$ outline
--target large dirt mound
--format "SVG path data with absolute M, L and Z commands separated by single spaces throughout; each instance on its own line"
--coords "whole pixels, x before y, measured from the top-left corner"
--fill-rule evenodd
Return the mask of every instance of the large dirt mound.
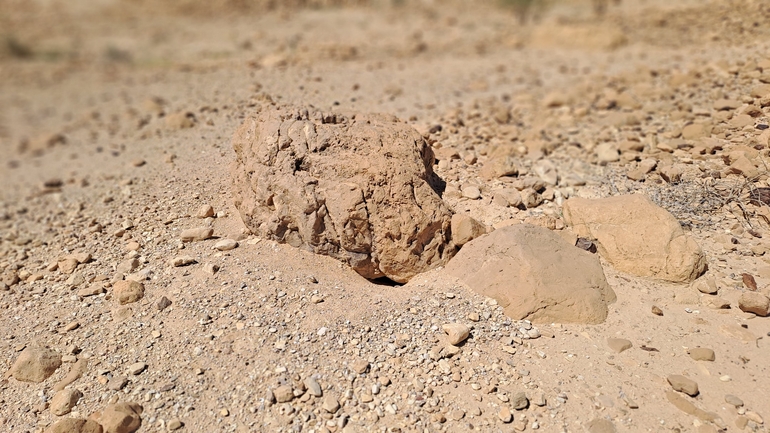
M 234 135 L 233 144 L 237 157 L 232 170 L 236 205 L 245 224 L 254 232 L 264 237 L 337 258 L 347 263 L 365 278 L 387 277 L 398 282 L 406 282 L 414 275 L 447 262 L 455 252 L 450 236 L 451 213 L 431 185 L 437 183 L 432 167 L 434 156 L 430 147 L 418 132 L 391 116 L 358 114 L 353 115 L 325 114 L 313 109 L 269 106 L 246 120 Z

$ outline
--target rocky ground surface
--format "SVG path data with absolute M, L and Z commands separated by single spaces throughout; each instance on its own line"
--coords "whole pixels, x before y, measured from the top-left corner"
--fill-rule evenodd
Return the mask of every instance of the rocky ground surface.
M 3 2 L 0 24 L 4 39 L 0 54 L 0 327 L 0 430 L 14 432 L 301 431 L 305 432 L 410 431 L 684 432 L 767 431 L 770 420 L 770 206 L 767 160 L 770 156 L 770 30 L 762 19 L 770 14 L 766 2 L 745 0 L 623 2 L 597 18 L 588 2 L 564 0 L 524 27 L 512 12 L 495 4 L 412 2 L 315 8 L 239 9 L 240 2 Z M 230 166 L 236 158 L 230 138 L 248 116 L 271 102 L 315 107 L 325 113 L 388 113 L 413 126 L 433 148 L 436 174 L 445 182 L 442 198 L 452 213 L 479 221 L 475 235 L 523 222 L 546 228 L 601 258 L 605 307 L 598 324 L 513 319 L 516 308 L 470 290 L 480 279 L 462 280 L 477 271 L 455 261 L 411 278 L 407 284 L 366 280 L 340 261 L 257 236 L 247 228 L 234 204 Z M 650 201 L 633 200 L 601 214 L 610 222 L 589 221 L 594 203 L 579 200 L 645 194 Z M 644 264 L 632 254 L 661 244 L 663 264 Z M 639 224 L 607 235 L 602 229 L 620 222 Z M 563 270 L 558 262 L 542 268 L 555 275 Z M 640 215 L 661 218 L 651 228 Z

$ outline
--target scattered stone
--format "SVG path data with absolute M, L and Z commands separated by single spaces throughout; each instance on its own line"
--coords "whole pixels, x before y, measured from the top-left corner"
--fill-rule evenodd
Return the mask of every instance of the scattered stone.
M 312 395 L 316 397 L 320 397 L 324 394 L 320 385 L 316 380 L 316 379 L 311 376 L 306 378 L 303 383 L 304 383 L 308 391 Z
M 135 363 L 130 365 L 127 370 L 129 374 L 134 375 L 138 375 L 142 373 L 147 367 L 147 364 L 142 362 L 137 362 Z
M 470 329 L 468 326 L 458 323 L 450 323 L 442 325 L 443 330 L 447 335 L 447 341 L 451 344 L 455 346 L 459 345 L 463 342 L 469 337 Z
M 144 297 L 145 290 L 143 284 L 132 280 L 122 280 L 114 283 L 113 288 L 113 296 L 118 300 L 121 305 L 137 302 Z
M 658 307 L 654 305 L 653 305 L 651 309 L 652 314 L 656 315 L 657 316 L 663 316 L 664 314 L 662 310 Z
M 369 369 L 370 365 L 368 361 L 361 359 L 354 361 L 351 366 L 356 373 L 359 374 L 363 374 Z
M 323 400 L 322 409 L 329 413 L 335 414 L 339 410 L 340 406 L 339 402 L 338 402 L 337 398 L 331 395 L 327 395 Z
M 584 238 L 577 238 L 576 243 L 575 241 L 575 246 L 579 248 L 589 252 L 593 254 L 597 252 L 597 249 L 595 244 L 591 240 Z
M 178 130 L 194 127 L 196 120 L 195 116 L 192 112 L 184 111 L 180 111 L 173 113 L 167 114 L 165 117 L 165 122 L 167 129 Z
M 196 215 L 196 217 L 202 219 L 207 218 L 214 217 L 215 213 L 213 207 L 210 205 L 203 205 L 197 210 Z
M 451 232 L 452 240 L 456 246 L 460 246 L 464 245 L 474 239 L 486 233 L 486 227 L 466 214 L 458 214 L 453 215 L 451 219 Z
M 579 236 L 597 240 L 598 252 L 619 270 L 640 276 L 649 276 L 675 282 L 692 281 L 703 273 L 706 267 L 706 259 L 700 247 L 689 235 L 685 234 L 677 220 L 670 213 L 654 204 L 645 196 L 637 194 L 592 200 L 581 198 L 571 198 L 565 202 L 563 208 L 564 220 Z
M 499 190 L 494 193 L 493 200 L 494 203 L 500 206 L 507 207 L 515 207 L 517 208 L 522 206 L 523 202 L 521 194 L 518 189 L 512 188 L 508 188 Z
M 57 392 L 64 389 L 67 386 L 73 383 L 87 372 L 88 360 L 84 358 L 79 358 L 81 359 L 77 359 L 71 367 L 69 372 L 58 382 L 54 385 L 52 389 Z M 73 355 L 67 355 L 65 356 L 73 357 Z M 70 351 L 71 354 L 74 351 Z
M 757 413 L 753 411 L 746 411 L 744 415 L 748 420 L 752 421 L 757 424 L 760 425 L 764 424 L 764 421 L 762 417 Z
M 741 407 L 745 404 L 744 403 L 740 398 L 734 395 L 728 394 L 726 395 L 725 396 L 725 402 L 737 408 L 737 407 Z
M 75 258 L 70 257 L 62 260 L 59 260 L 57 264 L 60 272 L 67 274 L 72 274 L 75 270 L 79 264 Z
M 524 224 L 518 224 L 496 230 L 465 245 L 458 254 L 445 268 L 448 274 L 463 280 L 474 291 L 497 300 L 509 316 L 518 320 L 527 318 L 533 321 L 553 322 L 601 323 L 607 317 L 607 304 L 615 301 L 615 294 L 607 283 L 597 256 L 589 254 L 568 243 L 558 235 L 545 228 Z
M 77 418 L 66 418 L 56 422 L 47 428 L 43 433 L 103 433 L 103 429 L 101 425 L 92 420 Z
M 742 276 L 742 281 L 744 285 L 748 290 L 755 291 L 757 290 L 757 284 L 755 279 L 752 275 L 747 273 L 743 273 Z
M 694 140 L 704 138 L 710 136 L 712 131 L 712 126 L 707 124 L 698 124 L 694 123 L 686 126 L 682 129 L 682 138 L 686 140 Z
M 473 200 L 477 200 L 481 198 L 481 192 L 479 188 L 475 186 L 471 185 L 467 185 L 462 188 L 461 193 L 462 191 L 462 196 L 468 199 Z
M 196 259 L 190 256 L 179 256 L 169 259 L 168 264 L 173 267 L 179 267 L 186 266 L 197 263 Z
M 717 296 L 703 296 L 701 299 L 701 303 L 706 306 L 713 309 L 726 309 L 730 307 L 729 301 Z
M 739 307 L 742 311 L 755 314 L 758 316 L 765 317 L 770 315 L 770 298 L 762 293 L 756 292 L 743 292 L 739 299 Z
M 484 163 L 479 171 L 479 176 L 484 179 L 488 180 L 517 175 L 519 170 L 516 161 L 512 156 L 505 155 L 503 156 L 494 156 Z
M 9 374 L 17 381 L 38 383 L 42 382 L 53 374 L 62 365 L 61 356 L 55 350 L 37 346 L 27 346 L 20 354 L 10 369 Z
M 510 402 L 511 406 L 516 410 L 523 410 L 529 407 L 529 400 L 524 392 L 517 392 L 513 397 Z
M 109 380 L 106 385 L 107 389 L 115 391 L 118 391 L 122 389 L 127 385 L 129 381 L 127 377 L 123 376 L 115 376 Z
M 214 230 L 209 227 L 197 227 L 193 228 L 187 229 L 181 232 L 180 237 L 183 242 L 187 242 L 202 241 L 210 238 L 213 236 Z
M 208 274 L 212 275 L 216 274 L 219 270 L 219 266 L 215 264 L 210 263 L 203 265 L 203 271 Z
M 596 154 L 597 160 L 600 165 L 605 165 L 608 163 L 615 162 L 619 161 L 620 157 L 620 153 L 615 143 L 606 142 L 599 144 L 596 148 Z
M 511 423 L 513 420 L 513 416 L 510 410 L 507 406 L 502 406 L 498 413 L 498 418 L 504 423 Z
M 238 242 L 232 239 L 223 239 L 219 241 L 214 245 L 214 249 L 221 251 L 228 251 L 234 249 L 239 246 Z
M 612 421 L 602 418 L 596 418 L 588 422 L 586 426 L 588 433 L 614 433 L 617 431 Z
M 106 290 L 101 283 L 94 283 L 89 286 L 85 288 L 78 290 L 77 293 L 78 296 L 83 297 L 95 296 L 106 292 Z
M 674 390 L 687 394 L 691 396 L 696 396 L 699 392 L 698 388 L 698 384 L 694 381 L 684 376 L 680 375 L 668 375 L 667 380 L 670 384 Z
M 156 308 L 160 311 L 161 311 L 172 305 L 172 301 L 167 298 L 166 296 L 162 296 L 156 303 Z
M 714 422 L 718 420 L 721 422 L 721 418 L 716 414 L 711 412 L 707 412 L 699 408 L 682 396 L 682 395 L 672 391 L 666 391 L 666 398 L 676 407 L 680 410 L 686 413 L 697 417 L 702 420 L 710 422 Z
M 675 293 L 674 300 L 677 304 L 686 305 L 699 305 L 700 301 L 700 296 L 699 292 L 689 287 L 685 287 L 678 289 Z
M 184 423 L 180 420 L 176 418 L 169 420 L 166 425 L 169 430 L 172 431 L 178 430 L 184 426 Z
M 96 420 L 104 429 L 104 433 L 132 433 L 136 431 L 140 428 L 142 423 L 141 416 L 143 409 L 139 404 L 133 403 L 125 403 L 121 402 L 113 404 L 107 406 L 97 418 Z
M 50 405 L 50 409 L 51 413 L 57 416 L 61 416 L 70 413 L 72 409 L 77 403 L 83 395 L 78 389 L 65 389 L 64 390 L 58 391 L 51 400 Z
M 687 351 L 691 358 L 697 361 L 715 361 L 715 353 L 712 349 L 704 348 L 694 348 Z
M 625 339 L 615 338 L 608 338 L 607 341 L 608 347 L 617 353 L 621 353 L 626 350 L 631 349 L 632 345 L 631 341 Z
M 532 171 L 546 183 L 546 184 L 554 186 L 558 184 L 557 183 L 559 178 L 557 169 L 554 163 L 548 159 L 541 159 L 533 164 Z
M 275 397 L 276 402 L 281 403 L 289 402 L 294 398 L 294 394 L 291 386 L 287 385 L 282 385 L 272 390 Z
M 415 129 L 391 116 L 358 114 L 347 118 L 339 114 L 325 115 L 313 108 L 265 106 L 259 113 L 248 117 L 235 134 L 233 144 L 237 157 L 232 171 L 236 205 L 246 226 L 258 236 L 334 257 L 346 263 L 367 279 L 385 277 L 403 284 L 417 274 L 445 264 L 457 252 L 450 240 L 451 212 L 431 186 L 436 180 L 433 171 L 434 155 L 430 146 Z M 276 148 L 275 137 L 280 137 L 281 144 Z
M 714 276 L 705 276 L 698 279 L 693 282 L 692 287 L 698 290 L 699 292 L 712 295 L 715 295 L 718 291 L 717 285 Z

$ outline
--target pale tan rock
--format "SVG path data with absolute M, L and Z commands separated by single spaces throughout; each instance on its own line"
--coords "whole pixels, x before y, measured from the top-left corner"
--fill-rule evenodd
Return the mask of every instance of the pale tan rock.
M 368 361 L 364 359 L 359 359 L 352 363 L 351 366 L 355 372 L 359 374 L 363 374 L 369 369 L 370 365 Z
M 752 116 L 748 114 L 739 114 L 730 119 L 728 123 L 732 128 L 739 129 L 754 124 L 754 120 Z
M 703 296 L 701 299 L 702 304 L 710 308 L 715 309 L 725 309 L 730 307 L 730 302 L 720 297 L 716 296 Z
M 178 256 L 168 260 L 168 264 L 173 267 L 180 267 L 189 265 L 197 263 L 196 259 L 190 256 Z
M 334 257 L 346 263 L 366 278 L 387 277 L 402 284 L 415 275 L 446 263 L 457 252 L 450 239 L 451 212 L 431 186 L 437 182 L 432 170 L 434 157 L 431 147 L 415 129 L 391 116 L 358 114 L 347 116 L 340 114 L 325 114 L 312 108 L 264 106 L 259 113 L 249 116 L 235 134 L 233 140 L 236 157 L 232 170 L 236 206 L 246 226 L 258 236 Z
M 211 205 L 205 204 L 207 205 L 201 205 L 197 211 L 196 212 L 196 217 L 199 218 L 209 218 L 214 216 L 215 214 L 213 207 Z
M 464 245 L 474 239 L 486 233 L 486 227 L 468 215 L 459 213 L 453 215 L 451 221 L 451 226 L 452 240 L 456 246 L 460 246 Z
M 513 416 L 510 410 L 507 406 L 502 406 L 498 413 L 498 418 L 504 423 L 511 423 L 513 420 Z
M 47 428 L 43 433 L 103 433 L 103 429 L 101 425 L 92 420 L 77 418 L 66 418 L 58 421 Z
M 518 172 L 518 166 L 514 156 L 503 155 L 491 158 L 483 164 L 479 172 L 480 177 L 487 180 L 510 176 L 515 176 Z
M 706 294 L 714 295 L 718 293 L 718 288 L 714 276 L 705 276 L 700 278 L 693 282 L 691 286 L 700 292 Z
M 214 230 L 209 227 L 197 227 L 193 228 L 187 229 L 181 232 L 180 237 L 183 242 L 187 242 L 202 241 L 210 238 L 213 236 Z
M 75 258 L 69 257 L 62 260 L 58 261 L 58 268 L 62 273 L 69 274 L 73 273 L 77 267 L 79 263 Z
M 278 403 L 282 403 L 291 401 L 294 397 L 293 391 L 291 386 L 287 385 L 282 385 L 273 390 L 273 394 L 275 398 Z
M 496 299 L 510 317 L 517 319 L 528 319 L 540 322 L 562 322 L 601 323 L 607 316 L 607 304 L 615 301 L 615 294 L 607 283 L 597 256 L 570 245 L 558 235 L 546 229 L 526 224 L 520 224 L 501 228 L 466 244 L 460 252 L 445 268 L 447 273 L 460 279 L 476 292 Z
M 105 433 L 132 433 L 136 431 L 140 428 L 142 423 L 141 416 L 143 409 L 141 405 L 134 403 L 125 403 L 122 402 L 109 405 L 99 414 L 94 414 L 95 420 L 102 425 Z
M 518 207 L 522 206 L 522 198 L 521 194 L 518 189 L 512 188 L 508 188 L 500 190 L 493 192 L 493 202 L 499 206 L 508 207 Z
M 765 97 L 770 96 L 770 84 L 759 84 L 755 86 L 750 90 L 750 95 L 755 98 L 759 99 Z
M 171 431 L 173 431 L 178 430 L 184 426 L 184 423 L 180 420 L 176 418 L 169 420 L 167 424 L 167 428 Z
M 731 172 L 742 175 L 745 177 L 750 179 L 756 177 L 759 173 L 756 166 L 746 156 L 742 155 L 731 163 L 729 168 Z
M 40 383 L 52 375 L 61 365 L 61 355 L 52 349 L 36 346 L 29 346 L 22 351 L 12 366 L 9 372 L 12 377 L 18 381 Z
M 64 389 L 57 392 L 51 400 L 50 405 L 50 409 L 51 413 L 57 416 L 68 414 L 77 403 L 83 395 L 78 389 Z
M 221 251 L 228 251 L 234 249 L 239 246 L 238 242 L 232 239 L 223 239 L 219 241 L 214 245 L 214 249 Z
M 737 324 L 725 324 L 720 327 L 720 332 L 724 335 L 730 338 L 734 339 L 739 340 L 745 343 L 755 343 L 757 339 L 757 336 L 747 329 L 744 328 Z
M 526 188 L 521 191 L 522 205 L 527 209 L 531 209 L 536 207 L 543 203 L 543 199 L 542 195 L 535 190 L 531 188 Z
M 608 347 L 617 353 L 621 353 L 626 350 L 630 349 L 632 346 L 632 342 L 626 339 L 616 338 L 608 338 L 607 343 Z
M 723 99 L 719 99 L 713 103 L 713 108 L 718 111 L 727 110 L 734 110 L 740 107 L 743 104 L 739 101 L 735 100 Z
M 739 307 L 742 311 L 757 314 L 755 315 L 765 317 L 770 315 L 770 298 L 762 293 L 749 291 L 744 291 L 739 298 Z
M 587 423 L 586 428 L 588 433 L 614 433 L 617 431 L 614 425 L 610 420 L 602 418 L 595 418 Z
M 697 417 L 702 420 L 710 422 L 721 422 L 721 418 L 715 413 L 711 412 L 707 412 L 699 408 L 682 396 L 682 395 L 672 391 L 666 391 L 666 398 L 676 407 L 680 410 L 686 413 Z
M 641 276 L 648 276 L 676 282 L 692 281 L 704 272 L 706 265 L 706 259 L 700 247 L 689 235 L 685 234 L 678 222 L 670 213 L 652 203 L 646 196 L 635 194 L 594 200 L 579 198 L 571 198 L 563 204 L 564 221 L 581 237 L 595 239 L 600 254 L 616 268 L 622 271 Z
M 668 375 L 667 380 L 674 390 L 687 394 L 691 396 L 696 396 L 699 392 L 698 388 L 698 384 L 694 381 L 684 376 L 680 375 Z
M 190 112 L 182 111 L 172 113 L 165 116 L 165 121 L 166 127 L 173 130 L 190 128 L 194 126 L 196 122 L 196 119 L 194 114 Z
M 87 287 L 77 291 L 77 295 L 81 297 L 95 296 L 106 292 L 105 288 L 103 287 L 102 283 L 93 283 Z
M 145 291 L 144 286 L 142 283 L 131 280 L 123 280 L 113 283 L 113 296 L 122 305 L 136 302 L 143 298 Z
M 686 126 L 682 129 L 682 138 L 689 140 L 694 140 L 711 136 L 712 126 L 708 124 L 693 123 Z
M 322 405 L 322 409 L 329 413 L 335 413 L 339 410 L 340 406 L 339 402 L 335 396 L 331 395 L 325 395 Z
M 681 179 L 682 173 L 682 169 L 677 165 L 664 164 L 658 168 L 658 172 L 661 177 L 664 180 L 669 183 L 678 183 Z
M 442 325 L 443 330 L 447 335 L 447 341 L 452 345 L 456 346 L 465 341 L 469 336 L 470 332 L 470 328 L 464 324 L 456 323 L 450 323 Z
M 606 142 L 608 143 L 602 143 L 597 146 L 595 150 L 598 163 L 601 165 L 605 165 L 608 163 L 615 162 L 620 160 L 620 152 L 615 143 Z
M 707 348 L 694 348 L 687 351 L 691 358 L 697 361 L 715 361 L 715 354 L 714 350 Z

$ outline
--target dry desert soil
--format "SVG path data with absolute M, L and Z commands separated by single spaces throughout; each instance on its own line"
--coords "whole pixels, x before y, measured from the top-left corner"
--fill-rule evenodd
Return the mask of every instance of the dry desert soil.
M 300 1 L 0 0 L 0 421 L 0 432 L 516 432 L 767 432 L 770 421 L 770 199 L 770 4 L 764 0 L 650 0 L 609 2 L 601 15 L 588 0 L 537 1 L 525 17 L 514 9 L 527 1 Z M 235 203 L 233 136 L 243 122 L 260 109 L 303 106 L 334 120 L 371 112 L 395 116 L 432 147 L 443 207 L 490 233 L 462 246 L 455 259 L 399 283 L 389 279 L 366 280 L 343 262 L 296 247 L 246 226 Z M 563 309 L 551 316 L 517 316 L 515 306 L 483 295 L 485 276 L 464 261 L 473 246 L 522 223 L 551 230 L 584 260 L 598 264 L 617 300 L 599 304 L 607 318 L 579 323 Z M 589 219 L 606 216 L 601 198 L 648 196 L 647 207 L 620 206 L 628 216 L 597 224 L 589 237 L 574 221 L 578 203 Z M 668 273 L 648 272 L 632 255 L 649 249 L 669 266 L 684 266 Z M 529 281 L 509 281 L 514 288 L 572 274 L 574 264 L 556 265 Z M 688 244 L 670 248 L 664 225 Z M 680 262 L 691 252 L 707 270 Z M 661 208 L 668 224 L 646 224 Z M 617 226 L 624 230 L 607 237 L 602 232 Z

